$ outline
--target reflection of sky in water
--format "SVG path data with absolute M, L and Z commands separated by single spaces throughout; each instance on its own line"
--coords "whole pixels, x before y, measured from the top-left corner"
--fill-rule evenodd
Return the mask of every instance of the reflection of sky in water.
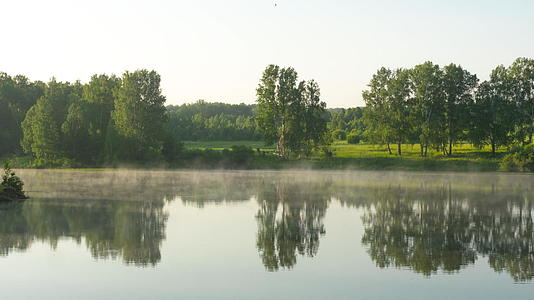
M 531 283 L 518 285 L 513 281 L 528 282 L 534 268 L 532 251 L 534 243 L 530 204 L 534 199 L 531 176 L 438 176 L 361 173 L 199 173 L 169 173 L 163 172 L 128 174 L 99 173 L 73 174 L 69 172 L 38 173 L 23 170 L 21 174 L 34 198 L 19 207 L 0 211 L 0 239 L 5 256 L 0 258 L 1 299 L 53 298 L 106 299 L 176 298 L 335 299 L 351 298 L 374 299 L 426 299 L 431 295 L 433 299 L 528 299 L 534 289 Z M 57 188 L 60 182 L 79 182 L 83 187 L 72 184 L 62 189 Z M 7 216 L 13 218 L 13 209 L 20 210 L 15 222 L 8 223 Z M 21 249 L 4 251 L 9 242 Z

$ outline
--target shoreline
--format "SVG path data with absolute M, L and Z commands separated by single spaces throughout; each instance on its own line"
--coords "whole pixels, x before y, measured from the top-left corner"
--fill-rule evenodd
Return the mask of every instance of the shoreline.
M 437 172 L 441 173 L 445 172 L 464 173 L 522 173 L 529 174 L 529 172 L 515 172 L 500 169 L 498 162 L 490 162 L 486 161 L 482 162 L 473 160 L 454 160 L 424 159 L 419 160 L 399 158 L 345 158 L 315 159 L 283 161 L 275 159 L 255 158 L 243 165 L 227 165 L 223 162 L 212 164 L 197 161 L 172 165 L 167 165 L 159 162 L 153 163 L 134 164 L 128 163 L 111 166 L 92 166 L 56 167 L 52 166 L 46 167 L 33 167 L 26 165 L 21 165 L 13 164 L 14 168 L 19 169 L 38 170 L 42 169 L 55 170 L 86 170 L 90 171 L 109 170 L 150 170 L 173 171 L 187 171 L 191 170 L 206 171 L 214 171 L 218 170 L 229 171 L 282 171 L 286 170 L 333 171 L 390 171 L 413 172 Z

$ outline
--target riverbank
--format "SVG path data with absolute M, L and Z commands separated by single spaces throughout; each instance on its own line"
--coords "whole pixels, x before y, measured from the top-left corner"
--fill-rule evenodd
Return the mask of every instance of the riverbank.
M 273 146 L 266 146 L 258 141 L 196 141 L 184 143 L 185 149 L 191 151 L 205 150 L 212 151 L 222 151 L 233 144 L 241 146 L 249 147 L 255 150 L 256 155 L 248 167 L 252 169 L 287 169 L 354 170 L 379 170 L 418 171 L 442 171 L 465 172 L 492 172 L 500 170 L 500 163 L 507 149 L 499 149 L 494 157 L 489 147 L 480 149 L 468 144 L 456 145 L 453 149 L 453 155 L 448 157 L 437 151 L 429 151 L 428 157 L 421 157 L 419 145 L 402 145 L 402 155 L 395 154 L 397 150 L 395 146 L 391 149 L 393 154 L 389 154 L 386 146 L 366 144 L 349 144 L 345 142 L 336 142 L 331 145 L 332 157 L 328 157 L 320 153 L 314 153 L 310 159 L 281 160 L 269 154 L 275 150 Z M 192 165 L 199 168 L 203 168 L 202 164 L 190 161 L 183 166 Z
M 54 168 L 137 168 L 160 169 L 225 169 L 266 170 L 299 169 L 322 170 L 359 170 L 422 171 L 473 172 L 491 172 L 500 171 L 500 159 L 502 155 L 495 157 L 467 157 L 463 156 L 418 158 L 393 156 L 376 156 L 344 157 L 335 156 L 329 158 L 317 156 L 309 159 L 282 160 L 269 153 L 257 153 L 253 151 L 246 155 L 233 155 L 231 150 L 222 151 L 208 150 L 186 150 L 177 161 L 171 164 L 162 162 L 130 163 L 120 163 L 102 166 L 98 165 L 48 166 Z M 14 168 L 33 168 L 31 158 L 25 157 L 9 157 Z

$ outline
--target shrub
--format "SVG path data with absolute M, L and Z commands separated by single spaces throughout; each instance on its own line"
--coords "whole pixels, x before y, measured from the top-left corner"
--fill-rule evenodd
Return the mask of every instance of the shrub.
M 9 163 L 6 161 L 4 164 L 4 174 L 2 177 L 2 181 L 0 184 L 0 200 L 8 200 L 25 199 L 27 198 L 23 190 L 24 183 L 22 181 L 11 169 Z
M 362 139 L 361 134 L 355 131 L 350 132 L 347 137 L 347 142 L 350 144 L 358 144 L 360 143 Z
M 507 154 L 503 158 L 500 165 L 502 169 L 510 171 L 534 172 L 534 144 L 522 147 L 515 147 Z
M 332 137 L 336 140 L 346 140 L 347 136 L 346 132 L 343 130 L 337 129 L 332 132 Z

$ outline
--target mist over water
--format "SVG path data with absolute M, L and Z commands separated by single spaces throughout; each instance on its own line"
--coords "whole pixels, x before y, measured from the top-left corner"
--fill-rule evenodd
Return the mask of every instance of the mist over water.
M 30 200 L 20 204 L 0 206 L 0 282 L 6 284 L 0 294 L 13 299 L 26 299 L 38 295 L 44 299 L 77 294 L 79 287 L 89 283 L 92 287 L 82 298 L 130 299 L 135 297 L 164 299 L 189 298 L 268 298 L 293 299 L 297 296 L 313 299 L 338 298 L 371 298 L 424 299 L 430 290 L 438 300 L 470 295 L 470 299 L 528 299 L 534 289 L 534 224 L 533 220 L 534 176 L 515 174 L 413 173 L 391 172 L 239 171 L 137 171 L 19 170 L 18 174 L 25 181 Z M 38 285 L 42 293 L 19 290 L 21 284 Z M 53 289 L 55 281 L 68 282 L 72 287 Z M 84 270 L 84 282 L 72 274 Z M 18 270 L 25 276 L 12 276 L 13 270 Z M 141 283 L 143 291 L 134 292 Z

